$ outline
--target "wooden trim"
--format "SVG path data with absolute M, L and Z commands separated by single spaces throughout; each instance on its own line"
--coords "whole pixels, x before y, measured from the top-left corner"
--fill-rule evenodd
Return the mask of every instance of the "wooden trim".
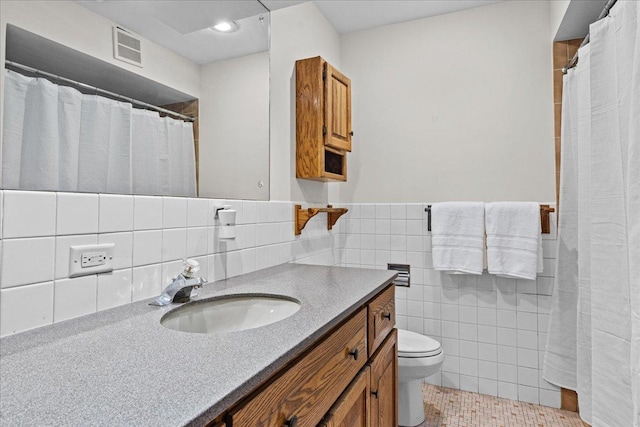
M 569 389 L 561 388 L 561 409 L 573 412 L 579 412 L 578 397 L 575 391 Z
M 555 212 L 555 209 L 550 207 L 549 205 L 540 205 L 541 227 L 541 232 L 544 234 L 549 234 L 551 230 L 549 214 Z

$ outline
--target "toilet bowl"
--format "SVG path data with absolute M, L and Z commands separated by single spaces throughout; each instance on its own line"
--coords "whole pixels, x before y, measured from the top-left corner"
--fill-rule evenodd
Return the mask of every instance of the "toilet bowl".
M 444 354 L 439 342 L 431 338 L 417 333 L 399 329 L 398 334 L 398 420 L 400 426 L 416 426 L 425 421 L 422 387 L 422 379 L 428 377 L 439 370 L 444 360 Z

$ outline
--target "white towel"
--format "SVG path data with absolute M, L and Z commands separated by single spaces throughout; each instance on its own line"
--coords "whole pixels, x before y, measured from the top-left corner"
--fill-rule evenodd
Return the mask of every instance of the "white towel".
M 435 270 L 443 271 L 453 274 L 482 274 L 483 266 L 484 232 L 484 202 L 447 202 L 434 204 L 431 208 L 432 250 L 433 266 Z
M 537 273 L 542 265 L 540 209 L 539 204 L 534 202 L 498 202 L 486 204 L 485 210 L 487 241 L 487 261 L 489 273 L 509 278 L 513 278 L 535 280 Z

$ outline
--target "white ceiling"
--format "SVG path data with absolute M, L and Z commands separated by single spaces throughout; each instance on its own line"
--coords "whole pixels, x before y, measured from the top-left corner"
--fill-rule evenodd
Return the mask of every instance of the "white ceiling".
M 554 40 L 558 41 L 582 38 L 587 34 L 589 28 L 589 24 L 596 21 L 599 15 L 605 7 L 607 0 L 591 0 L 589 1 L 571 1 L 564 16 Z
M 268 25 L 269 21 L 268 11 L 256 0 L 205 1 L 201 0 L 76 0 L 79 4 L 156 43 L 180 55 L 197 64 L 204 64 L 264 51 L 269 49 Z M 235 21 L 240 29 L 233 33 L 221 33 L 210 28 L 222 21 Z
M 204 64 L 268 50 L 268 14 L 263 5 L 272 11 L 305 2 L 293 0 L 193 0 L 75 0 L 81 5 L 156 43 L 169 49 L 198 64 Z M 316 6 L 333 26 L 341 34 L 483 6 L 505 0 L 313 0 Z M 238 23 L 240 30 L 230 34 L 219 33 L 209 28 L 222 20 L 232 20 Z
M 338 33 L 342 34 L 418 19 L 479 7 L 505 0 L 339 0 L 314 0 L 312 1 L 334 27 Z M 277 0 L 262 0 L 263 4 L 271 11 L 301 3 L 305 1 Z

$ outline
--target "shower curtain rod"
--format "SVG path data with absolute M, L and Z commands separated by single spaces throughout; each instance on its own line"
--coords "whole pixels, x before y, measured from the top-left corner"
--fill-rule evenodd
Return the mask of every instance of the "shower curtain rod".
M 187 121 L 193 122 L 197 119 L 176 112 L 141 101 L 125 96 L 92 86 L 88 85 L 84 83 L 65 78 L 51 73 L 46 72 L 8 60 L 4 60 L 6 65 L 24 70 L 35 74 L 40 75 L 81 87 L 97 93 L 103 94 L 116 99 L 126 101 L 136 105 L 155 110 Z
M 611 8 L 618 0 L 608 0 L 605 6 L 595 22 L 599 21 L 608 15 Z M 576 66 L 578 59 L 578 52 L 576 52 L 569 62 L 562 68 L 562 73 L 567 75 L 568 70 Z M 588 32 L 580 46 L 581 47 L 585 46 L 589 42 L 590 38 L 590 33 Z

